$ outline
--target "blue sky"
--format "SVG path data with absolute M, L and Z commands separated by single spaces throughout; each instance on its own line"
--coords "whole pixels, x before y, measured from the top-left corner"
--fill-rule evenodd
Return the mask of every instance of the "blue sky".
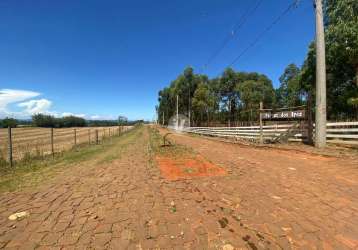
M 29 117 L 32 113 L 42 111 L 59 116 L 71 113 L 89 118 L 114 118 L 122 114 L 131 119 L 154 119 L 158 91 L 169 84 L 187 66 L 192 66 L 196 70 L 203 67 L 207 60 L 222 43 L 242 14 L 255 5 L 257 0 L 177 0 L 167 1 L 161 0 L 151 1 L 137 0 L 127 1 L 113 0 L 54 1 L 40 0 L 35 1 L 1 0 L 0 8 L 0 116 Z M 267 74 L 277 88 L 278 79 L 287 64 L 291 63 L 302 64 L 309 44 L 314 37 L 314 15 L 311 0 L 301 0 L 299 6 L 287 15 L 234 65 L 235 70 L 256 71 Z M 262 4 L 235 35 L 225 49 L 215 58 L 204 72 L 213 78 L 218 75 L 288 6 L 291 1 L 285 0 L 263 0 Z

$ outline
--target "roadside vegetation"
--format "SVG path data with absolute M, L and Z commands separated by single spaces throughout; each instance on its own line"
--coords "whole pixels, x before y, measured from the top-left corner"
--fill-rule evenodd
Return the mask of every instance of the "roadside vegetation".
M 175 144 L 171 139 L 169 134 L 166 139 L 167 141 L 165 146 L 164 143 L 164 135 L 161 135 L 158 129 L 154 127 L 150 127 L 149 129 L 150 139 L 150 147 L 152 152 L 156 155 L 169 157 L 174 158 L 188 157 L 191 156 L 191 157 L 195 155 L 195 153 L 192 148 L 179 144 Z

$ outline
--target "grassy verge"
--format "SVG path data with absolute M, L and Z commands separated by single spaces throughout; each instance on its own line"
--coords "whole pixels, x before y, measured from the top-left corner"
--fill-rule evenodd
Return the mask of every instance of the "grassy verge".
M 108 149 L 105 154 L 101 155 L 101 158 L 97 160 L 97 163 L 100 164 L 105 163 L 109 163 L 119 158 L 122 153 L 125 152 L 129 145 L 134 144 L 137 139 L 142 137 L 143 135 L 143 129 L 144 125 L 139 125 L 130 131 L 124 133 L 121 138 L 115 146 Z
M 113 137 L 105 141 L 100 145 L 84 146 L 56 155 L 54 159 L 50 156 L 39 159 L 30 158 L 16 163 L 15 167 L 11 168 L 6 165 L 0 165 L 0 193 L 9 191 L 13 191 L 28 187 L 35 186 L 45 181 L 54 177 L 68 168 L 81 166 L 85 165 L 87 167 L 94 166 L 97 164 L 108 163 L 118 158 L 128 145 L 137 137 L 142 133 L 142 129 L 138 126 L 118 137 Z

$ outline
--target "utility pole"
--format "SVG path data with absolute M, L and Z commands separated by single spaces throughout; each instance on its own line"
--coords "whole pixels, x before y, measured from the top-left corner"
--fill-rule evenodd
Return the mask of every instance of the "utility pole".
M 188 104 L 189 102 L 188 109 L 188 113 L 189 123 L 189 127 L 191 127 L 191 85 L 189 81 L 189 98 L 188 102 L 189 100 Z
M 228 104 L 229 108 L 229 113 L 228 126 L 231 127 L 231 97 L 229 100 L 229 106 Z
M 189 114 L 188 112 L 189 123 L 189 127 L 191 127 L 191 105 L 190 100 L 191 102 L 190 97 L 189 95 L 189 112 L 188 110 Z
M 315 130 L 315 146 L 318 148 L 324 148 L 326 145 L 326 72 L 325 51 L 325 47 L 324 28 L 323 21 L 322 0 L 315 0 L 316 24 L 316 97 Z
M 259 113 L 260 130 L 260 144 L 263 144 L 264 140 L 263 135 L 263 124 L 262 117 L 263 107 L 263 103 L 261 100 L 260 104 Z
M 176 130 L 178 130 L 179 126 L 179 113 L 178 110 L 179 112 L 178 107 L 179 98 L 177 94 L 176 107 Z

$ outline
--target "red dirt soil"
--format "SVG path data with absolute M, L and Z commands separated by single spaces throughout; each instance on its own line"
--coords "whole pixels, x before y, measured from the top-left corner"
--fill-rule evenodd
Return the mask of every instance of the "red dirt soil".
M 182 159 L 175 159 L 168 157 L 156 156 L 156 160 L 161 171 L 162 176 L 167 179 L 170 180 L 186 179 L 196 177 L 221 176 L 226 175 L 226 171 L 223 169 L 211 163 L 201 156 L 197 155 L 194 159 L 190 159 L 186 158 Z

